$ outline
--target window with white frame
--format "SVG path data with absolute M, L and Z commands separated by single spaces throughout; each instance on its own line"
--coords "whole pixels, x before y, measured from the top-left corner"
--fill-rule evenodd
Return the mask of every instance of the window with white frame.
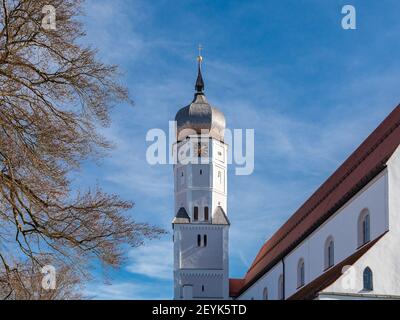
M 266 286 L 263 291 L 263 300 L 268 300 L 268 289 Z
M 329 237 L 328 237 L 325 243 L 324 256 L 325 254 L 324 262 L 325 260 L 325 269 L 327 269 L 333 266 L 334 264 L 334 241 L 332 236 L 331 236 Z
M 372 270 L 368 267 L 366 267 L 363 272 L 363 290 L 366 291 L 372 291 L 373 289 L 373 277 Z
M 300 259 L 298 263 L 297 272 L 297 287 L 299 288 L 303 286 L 304 286 L 305 282 L 305 266 L 304 259 Z
M 359 216 L 358 223 L 358 245 L 359 247 L 365 244 L 370 241 L 370 213 L 368 209 L 364 209 L 360 214 Z

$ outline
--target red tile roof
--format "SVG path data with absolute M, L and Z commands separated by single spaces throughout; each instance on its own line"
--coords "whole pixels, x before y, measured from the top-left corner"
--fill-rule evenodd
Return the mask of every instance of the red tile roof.
M 386 167 L 386 163 L 400 143 L 400 104 L 389 115 L 347 159 L 318 189 L 261 248 L 243 280 L 243 284 L 237 295 L 242 293 L 278 262 L 325 221 L 379 173 Z
M 244 279 L 229 279 L 229 293 L 231 297 L 237 296 L 241 288 L 243 287 Z

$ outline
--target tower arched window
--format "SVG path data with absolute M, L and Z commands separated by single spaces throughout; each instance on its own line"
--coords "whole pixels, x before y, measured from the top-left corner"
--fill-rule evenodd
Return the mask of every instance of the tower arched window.
M 325 269 L 327 269 L 333 266 L 334 264 L 334 241 L 332 237 L 328 237 L 325 243 L 324 256 L 325 265 Z
M 370 215 L 369 210 L 365 209 L 360 213 L 358 221 L 358 246 L 361 246 L 365 244 L 370 241 Z
M 302 259 L 300 259 L 298 263 L 297 272 L 297 287 L 299 288 L 303 286 L 304 286 L 305 282 L 305 267 L 304 260 Z
M 263 300 L 268 300 L 268 289 L 266 286 L 263 291 Z
M 202 235 L 198 234 L 197 239 L 197 244 L 199 248 L 201 245 L 201 236 Z
M 363 272 L 363 290 L 368 291 L 372 291 L 373 289 L 373 275 L 372 270 L 368 267 L 366 267 Z
M 199 211 L 197 206 L 195 206 L 194 209 L 193 217 L 194 221 L 198 221 L 198 215 Z
M 204 235 L 203 238 L 203 244 L 206 248 L 207 244 L 207 235 Z
M 278 299 L 280 300 L 284 300 L 284 284 L 283 277 L 282 273 L 279 277 L 278 282 Z
M 206 207 L 204 207 L 204 220 L 207 221 L 209 220 L 209 209 L 206 205 Z

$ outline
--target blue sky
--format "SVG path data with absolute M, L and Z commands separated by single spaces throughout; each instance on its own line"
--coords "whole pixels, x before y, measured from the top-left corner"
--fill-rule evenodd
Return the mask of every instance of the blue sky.
M 86 0 L 86 15 L 83 19 L 87 33 L 85 41 L 99 49 L 99 58 L 106 62 L 119 65 L 123 81 L 130 90 L 136 106 L 119 105 L 113 110 L 111 126 L 101 131 L 117 146 L 109 156 L 98 163 L 85 163 L 77 183 L 84 186 L 98 185 L 136 203 L 131 213 L 137 220 L 156 224 L 170 231 L 173 213 L 173 186 L 172 165 L 151 166 L 146 163 L 145 154 L 148 145 L 145 140 L 147 130 L 154 128 L 168 129 L 168 120 L 173 120 L 176 112 L 192 100 L 196 73 L 197 46 L 200 42 L 204 48 L 204 76 L 208 101 L 225 113 L 229 128 L 255 129 L 255 172 L 249 176 L 235 176 L 232 167 L 229 172 L 228 214 L 232 223 L 230 234 L 230 277 L 242 277 L 262 244 L 315 190 L 347 157 L 399 102 L 400 58 L 400 36 L 400 1 L 364 1 L 276 0 L 265 1 L 123 0 Z M 148 242 L 141 248 L 127 250 L 127 262 L 120 270 L 112 271 L 106 285 L 102 272 L 95 272 L 95 277 L 85 290 L 92 298 L 159 299 L 172 297 L 172 235 L 168 234 L 160 240 Z M 341 9 L 344 4 L 353 4 L 357 11 L 357 30 L 342 30 L 341 25 Z

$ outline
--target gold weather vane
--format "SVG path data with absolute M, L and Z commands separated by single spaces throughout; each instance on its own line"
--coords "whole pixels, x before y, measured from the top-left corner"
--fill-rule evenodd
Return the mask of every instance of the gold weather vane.
M 201 44 L 199 44 L 198 49 L 198 55 L 197 60 L 199 64 L 200 67 L 203 59 L 202 54 L 202 52 L 203 48 Z
M 203 94 L 204 88 L 204 82 L 202 77 L 201 66 L 203 58 L 201 54 L 202 54 L 203 47 L 199 44 L 198 49 L 198 55 L 197 59 L 198 63 L 198 74 L 195 86 L 196 92 L 196 94 Z

